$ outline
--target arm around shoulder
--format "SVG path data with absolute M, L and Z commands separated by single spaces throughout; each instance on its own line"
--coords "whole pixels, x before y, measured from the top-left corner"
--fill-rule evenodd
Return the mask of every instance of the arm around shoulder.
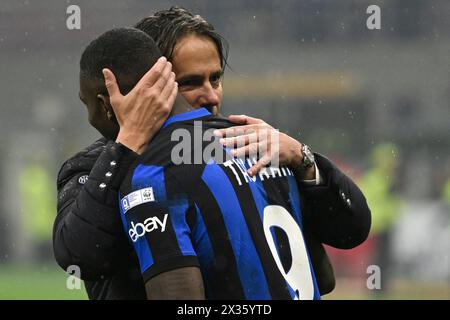
M 312 224 L 313 231 L 321 242 L 334 247 L 344 249 L 348 249 L 353 248 L 365 241 L 369 234 L 371 223 L 371 213 L 366 200 L 362 192 L 354 182 L 342 172 L 329 160 L 325 157 L 319 154 L 315 154 L 316 161 L 322 177 L 324 181 L 323 185 L 315 186 L 310 186 L 302 188 L 302 192 L 304 196 L 306 208 L 305 218 Z
M 123 177 L 123 173 L 135 158 L 134 154 L 120 154 L 120 150 L 113 148 L 114 144 L 109 143 L 105 145 L 100 144 L 94 149 L 76 156 L 67 161 L 61 168 L 58 178 L 58 213 L 54 222 L 53 235 L 54 254 L 57 262 L 65 271 L 71 265 L 76 265 L 80 267 L 82 280 L 95 280 L 113 272 L 126 249 L 127 241 L 122 229 L 117 202 L 117 185 Z

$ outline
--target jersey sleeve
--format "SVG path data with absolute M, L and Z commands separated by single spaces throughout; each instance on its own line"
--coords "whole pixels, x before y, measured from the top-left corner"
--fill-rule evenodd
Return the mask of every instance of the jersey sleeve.
M 180 189 L 178 184 L 165 167 L 144 165 L 137 166 L 125 180 L 119 193 L 120 213 L 127 237 L 134 248 L 138 257 L 142 274 L 145 282 L 160 273 L 183 267 L 199 266 L 198 259 L 191 240 L 191 229 L 188 222 L 188 215 L 195 213 L 195 206 L 191 202 L 187 194 Z

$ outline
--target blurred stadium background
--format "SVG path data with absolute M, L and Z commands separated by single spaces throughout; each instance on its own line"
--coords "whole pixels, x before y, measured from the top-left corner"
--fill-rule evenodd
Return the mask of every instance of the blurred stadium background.
M 450 2 L 446 0 L 315 0 L 153 1 L 138 0 L 106 1 L 3 0 L 0 5 L 0 165 L 0 299 L 87 299 L 84 291 L 66 289 L 67 274 L 54 263 L 51 245 L 51 230 L 55 214 L 56 174 L 63 161 L 99 136 L 88 124 L 86 110 L 78 99 L 78 63 L 81 52 L 90 40 L 112 27 L 130 26 L 147 14 L 177 4 L 205 17 L 230 43 L 229 65 L 224 82 L 223 114 L 242 113 L 262 118 L 275 127 L 296 137 L 332 159 L 363 188 L 372 209 L 374 222 L 370 238 L 363 246 L 349 251 L 328 249 L 337 275 L 337 289 L 324 299 L 450 299 Z M 381 7 L 381 30 L 368 30 L 366 8 L 373 3 Z M 81 30 L 68 30 L 66 9 L 71 3 L 81 7 Z M 370 265 L 379 266 L 381 271 L 381 290 L 369 290 L 366 285 Z

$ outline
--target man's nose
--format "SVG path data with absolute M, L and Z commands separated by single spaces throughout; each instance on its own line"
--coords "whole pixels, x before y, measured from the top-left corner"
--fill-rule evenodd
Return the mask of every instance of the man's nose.
M 202 105 L 215 106 L 219 104 L 220 102 L 218 94 L 216 92 L 209 82 L 203 86 L 202 95 L 199 100 L 199 104 Z

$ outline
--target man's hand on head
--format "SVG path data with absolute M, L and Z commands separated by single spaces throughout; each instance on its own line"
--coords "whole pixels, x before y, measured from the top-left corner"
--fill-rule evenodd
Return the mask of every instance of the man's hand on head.
M 111 70 L 107 69 L 103 69 L 105 84 L 109 94 L 111 105 L 113 109 L 120 128 L 116 141 L 124 145 L 139 154 L 144 151 L 148 143 L 160 128 L 169 115 L 178 92 L 178 86 L 175 80 L 175 75 L 172 71 L 172 65 L 165 57 L 161 57 L 155 64 L 141 79 L 131 91 L 125 96 L 121 94 L 117 81 Z
M 238 126 L 226 129 L 214 130 L 216 136 L 221 137 L 220 142 L 225 146 L 232 149 L 232 155 L 236 157 L 253 156 L 257 155 L 257 162 L 248 170 L 248 174 L 252 176 L 256 175 L 259 171 L 270 163 L 274 163 L 280 166 L 288 166 L 298 172 L 303 160 L 303 155 L 301 151 L 302 144 L 300 142 L 286 134 L 280 132 L 262 120 L 244 115 L 229 115 L 228 120 Z M 315 179 L 315 169 L 314 166 L 301 173 L 302 179 L 307 180 L 311 180 Z

